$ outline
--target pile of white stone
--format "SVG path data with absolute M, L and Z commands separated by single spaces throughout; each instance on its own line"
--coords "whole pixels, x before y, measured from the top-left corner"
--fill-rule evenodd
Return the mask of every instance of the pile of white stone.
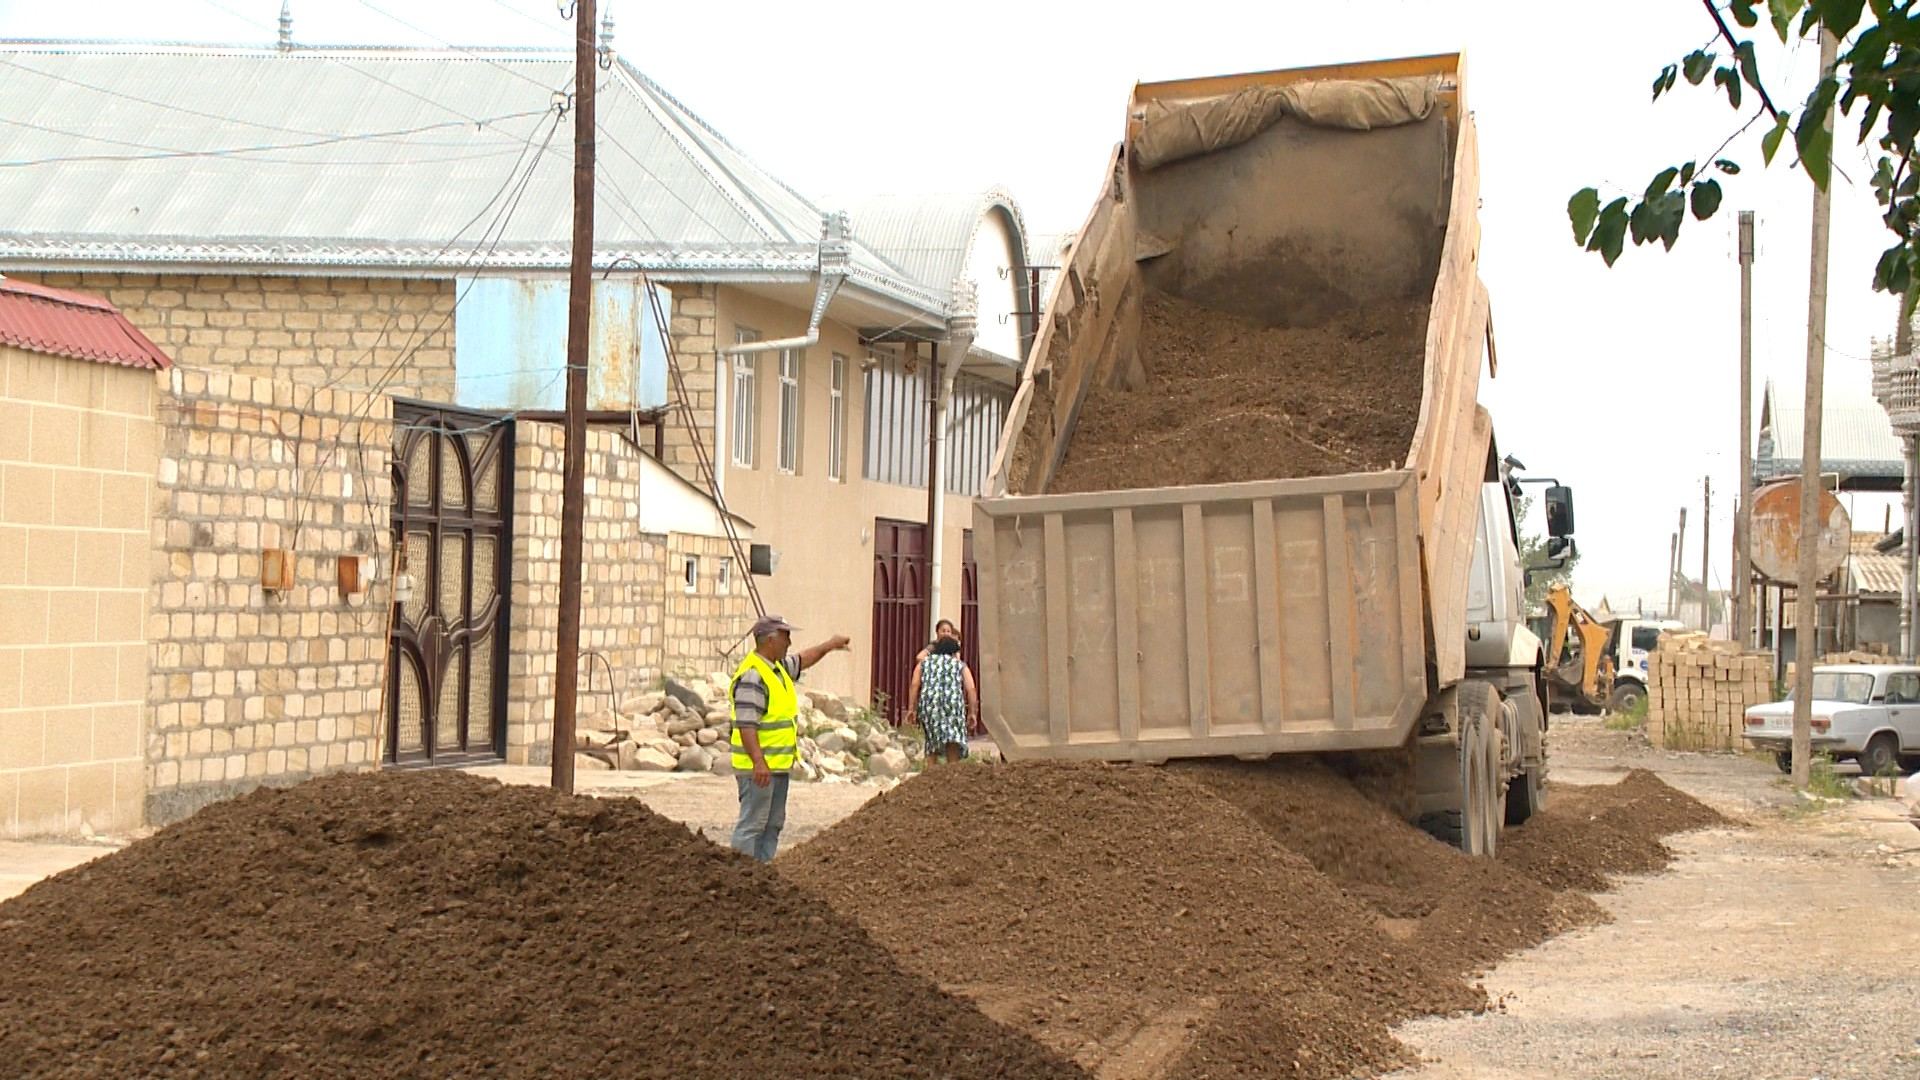
M 707 678 L 667 679 L 664 688 L 582 720 L 576 735 L 576 771 L 611 769 L 666 772 L 702 772 L 731 777 L 726 675 Z M 919 737 L 895 730 L 876 714 L 835 695 L 802 688 L 798 727 L 800 759 L 794 775 L 805 781 L 894 783 L 923 767 L 923 755 Z

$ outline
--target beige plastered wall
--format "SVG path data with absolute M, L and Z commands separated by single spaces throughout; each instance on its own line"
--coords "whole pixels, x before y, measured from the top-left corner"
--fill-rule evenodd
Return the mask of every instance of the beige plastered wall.
M 769 609 L 802 627 L 796 642 L 804 645 L 840 633 L 853 639 L 852 649 L 831 655 L 808 675 L 811 686 L 868 701 L 872 688 L 873 525 L 877 517 L 922 522 L 928 509 L 925 489 L 863 481 L 864 381 L 858 366 L 866 354 L 853 329 L 830 321 L 823 328 L 821 341 L 807 351 L 803 369 L 801 461 L 793 475 L 778 470 L 778 353 L 759 353 L 756 376 L 758 443 L 755 468 L 732 465 L 730 435 L 723 433 L 718 449 L 725 473 L 724 492 L 729 508 L 753 522 L 755 541 L 772 545 L 781 554 L 777 573 L 756 580 Z M 750 328 L 766 339 L 804 335 L 808 313 L 730 287 L 720 287 L 715 302 L 715 337 L 722 348 L 734 341 L 737 327 Z M 941 617 L 960 619 L 962 535 L 971 522 L 971 498 L 945 494 Z M 827 478 L 831 357 L 836 351 L 849 357 L 845 480 Z M 719 397 L 723 419 L 730 423 L 732 379 L 728 368 Z
M 154 373 L 149 370 L 56 357 L 0 346 L 0 836 L 122 832 L 141 825 L 146 787 L 143 718 L 148 675 L 145 623 L 149 567 L 149 497 L 157 453 Z

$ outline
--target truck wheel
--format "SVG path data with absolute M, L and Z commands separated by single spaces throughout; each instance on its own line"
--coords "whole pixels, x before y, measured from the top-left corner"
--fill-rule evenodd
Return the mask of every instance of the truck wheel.
M 1870 738 L 1865 748 L 1856 758 L 1863 775 L 1870 777 L 1884 776 L 1897 771 L 1899 764 L 1898 741 L 1891 733 L 1882 732 Z
M 1541 777 L 1541 767 L 1525 768 L 1510 782 L 1505 799 L 1505 823 L 1510 826 L 1522 825 L 1544 807 L 1546 794 Z
M 1458 792 L 1457 807 L 1422 815 L 1417 824 L 1427 832 L 1472 856 L 1493 856 L 1500 826 L 1498 745 L 1493 711 L 1498 707 L 1493 689 L 1483 683 L 1462 683 L 1457 692 L 1459 726 L 1456 733 Z
M 1632 713 L 1645 698 L 1645 689 L 1637 683 L 1624 682 L 1615 685 L 1609 697 L 1609 710 L 1616 714 Z

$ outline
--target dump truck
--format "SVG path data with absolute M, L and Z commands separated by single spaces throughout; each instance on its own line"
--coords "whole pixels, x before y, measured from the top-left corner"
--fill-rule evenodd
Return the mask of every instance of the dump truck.
M 1514 505 L 1517 461 L 1499 456 L 1489 413 L 1476 400 L 1482 365 L 1498 374 L 1487 292 L 1480 279 L 1476 140 L 1460 56 L 1443 55 L 1145 84 L 1133 90 L 1125 134 L 1045 307 L 973 518 L 980 596 L 984 722 L 1005 757 L 1160 762 L 1178 758 L 1326 753 L 1397 763 L 1407 816 L 1470 853 L 1493 853 L 1502 824 L 1524 822 L 1544 800 L 1546 703 L 1541 640 L 1528 629 Z M 1212 395 L 1237 383 L 1286 392 L 1295 361 L 1287 354 L 1216 372 L 1212 345 L 1174 354 L 1197 336 L 1226 350 L 1270 334 L 1307 336 L 1385 310 L 1414 312 L 1404 355 L 1375 355 L 1351 333 L 1333 346 L 1359 349 L 1323 388 L 1271 409 L 1264 389 L 1224 410 Z M 1572 493 L 1556 483 L 1546 493 L 1550 554 L 1562 562 L 1572 547 Z M 1260 447 L 1296 436 L 1324 451 L 1317 467 L 1270 469 Z M 1315 403 L 1392 371 L 1378 396 L 1317 414 Z M 1341 425 L 1390 438 L 1391 459 L 1366 460 Z M 1179 473 L 1181 454 L 1211 463 L 1201 476 Z M 1378 412 L 1401 427 L 1359 421 Z

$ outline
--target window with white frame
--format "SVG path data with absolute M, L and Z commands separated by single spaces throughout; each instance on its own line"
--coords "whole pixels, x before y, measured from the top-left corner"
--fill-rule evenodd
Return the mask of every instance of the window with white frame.
M 835 353 L 831 358 L 829 407 L 828 456 L 828 479 L 837 482 L 845 481 L 846 433 L 846 397 L 848 357 Z
M 696 556 L 689 555 L 683 557 L 682 583 L 684 592 L 688 594 L 693 594 L 697 591 L 698 579 L 698 560 Z
M 779 352 L 779 428 L 778 467 L 783 472 L 791 474 L 800 472 L 802 432 L 803 427 L 802 398 L 804 351 L 794 349 L 784 349 Z
M 726 596 L 731 594 L 731 562 L 729 558 L 722 557 L 718 562 L 716 577 L 716 594 L 720 596 Z
M 732 399 L 731 422 L 732 460 L 735 465 L 750 468 L 756 464 L 757 397 L 756 354 L 737 354 L 732 357 Z M 736 329 L 736 344 L 744 344 L 758 341 L 761 335 L 756 331 L 742 327 Z

